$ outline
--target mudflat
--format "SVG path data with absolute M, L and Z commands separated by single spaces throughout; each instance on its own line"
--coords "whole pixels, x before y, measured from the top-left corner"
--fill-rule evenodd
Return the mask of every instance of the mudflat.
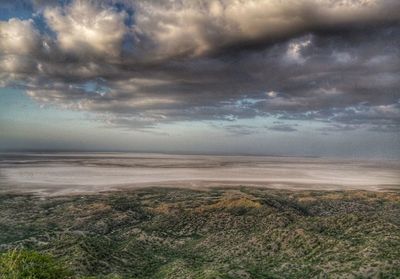
M 0 192 L 33 193 L 44 195 L 57 195 L 91 193 L 96 193 L 104 191 L 150 187 L 160 187 L 203 188 L 219 186 L 254 186 L 278 189 L 305 190 L 366 190 L 375 191 L 396 190 L 400 189 L 400 162 L 384 160 L 341 160 L 318 158 L 251 156 L 217 156 L 115 153 L 20 153 L 16 154 L 1 154 L 0 159 Z

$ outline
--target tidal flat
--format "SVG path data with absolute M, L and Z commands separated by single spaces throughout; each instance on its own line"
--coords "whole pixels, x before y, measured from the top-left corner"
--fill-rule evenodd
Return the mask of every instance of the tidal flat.
M 208 187 L 235 186 L 253 186 L 280 189 L 303 190 L 370 190 L 375 191 L 400 190 L 400 162 L 393 160 L 353 160 L 299 157 L 247 156 L 172 155 L 166 154 L 107 153 L 12 153 L 0 155 L 0 193 L 29 193 L 41 195 L 59 195 L 89 193 L 98 193 L 104 191 L 134 189 L 146 187 L 163 187 L 203 189 Z

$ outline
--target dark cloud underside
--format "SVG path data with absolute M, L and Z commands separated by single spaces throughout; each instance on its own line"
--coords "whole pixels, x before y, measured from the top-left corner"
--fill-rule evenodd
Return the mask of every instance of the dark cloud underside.
M 204 120 L 230 120 L 263 116 L 272 116 L 282 119 L 308 119 L 326 122 L 326 129 L 339 130 L 344 127 L 358 128 L 363 127 L 378 131 L 399 131 L 400 122 L 400 2 L 395 0 L 324 1 L 320 0 L 290 1 L 267 0 L 251 1 L 222 1 L 64 1 L 55 6 L 53 1 L 36 1 L 29 3 L 35 12 L 31 19 L 11 19 L 0 22 L 0 86 L 20 86 L 34 99 L 42 103 L 52 103 L 70 108 L 95 112 L 103 119 L 115 124 L 137 128 L 150 127 L 166 122 Z M 277 131 L 296 131 L 295 127 L 279 124 L 268 128 Z M 240 128 L 232 126 L 234 132 Z

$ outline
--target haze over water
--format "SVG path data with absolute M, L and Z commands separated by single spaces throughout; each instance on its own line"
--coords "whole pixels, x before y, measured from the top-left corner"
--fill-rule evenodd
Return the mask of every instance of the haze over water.
M 276 157 L 184 155 L 149 154 L 127 153 L 53 153 L 49 154 L 37 153 L 21 153 L 17 154 L 3 154 L 0 158 L 0 190 L 8 192 L 32 192 L 36 193 L 58 195 L 74 193 L 89 193 L 128 188 L 159 186 L 164 187 L 180 187 L 203 188 L 213 186 L 258 186 L 271 188 L 296 189 L 349 190 L 347 189 L 377 190 L 399 189 L 400 181 L 400 163 L 396 161 L 362 161 L 313 158 L 289 157 Z

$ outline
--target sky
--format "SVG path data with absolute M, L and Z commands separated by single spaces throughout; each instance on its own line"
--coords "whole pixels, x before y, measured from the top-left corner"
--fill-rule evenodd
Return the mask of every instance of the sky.
M 92 1 L 68 0 L 53 1 L 39 0 L 2 0 L 0 4 L 0 151 L 33 150 L 130 151 L 147 152 L 313 156 L 326 156 L 360 158 L 400 158 L 400 0 L 215 0 L 171 1 L 107 0 Z

